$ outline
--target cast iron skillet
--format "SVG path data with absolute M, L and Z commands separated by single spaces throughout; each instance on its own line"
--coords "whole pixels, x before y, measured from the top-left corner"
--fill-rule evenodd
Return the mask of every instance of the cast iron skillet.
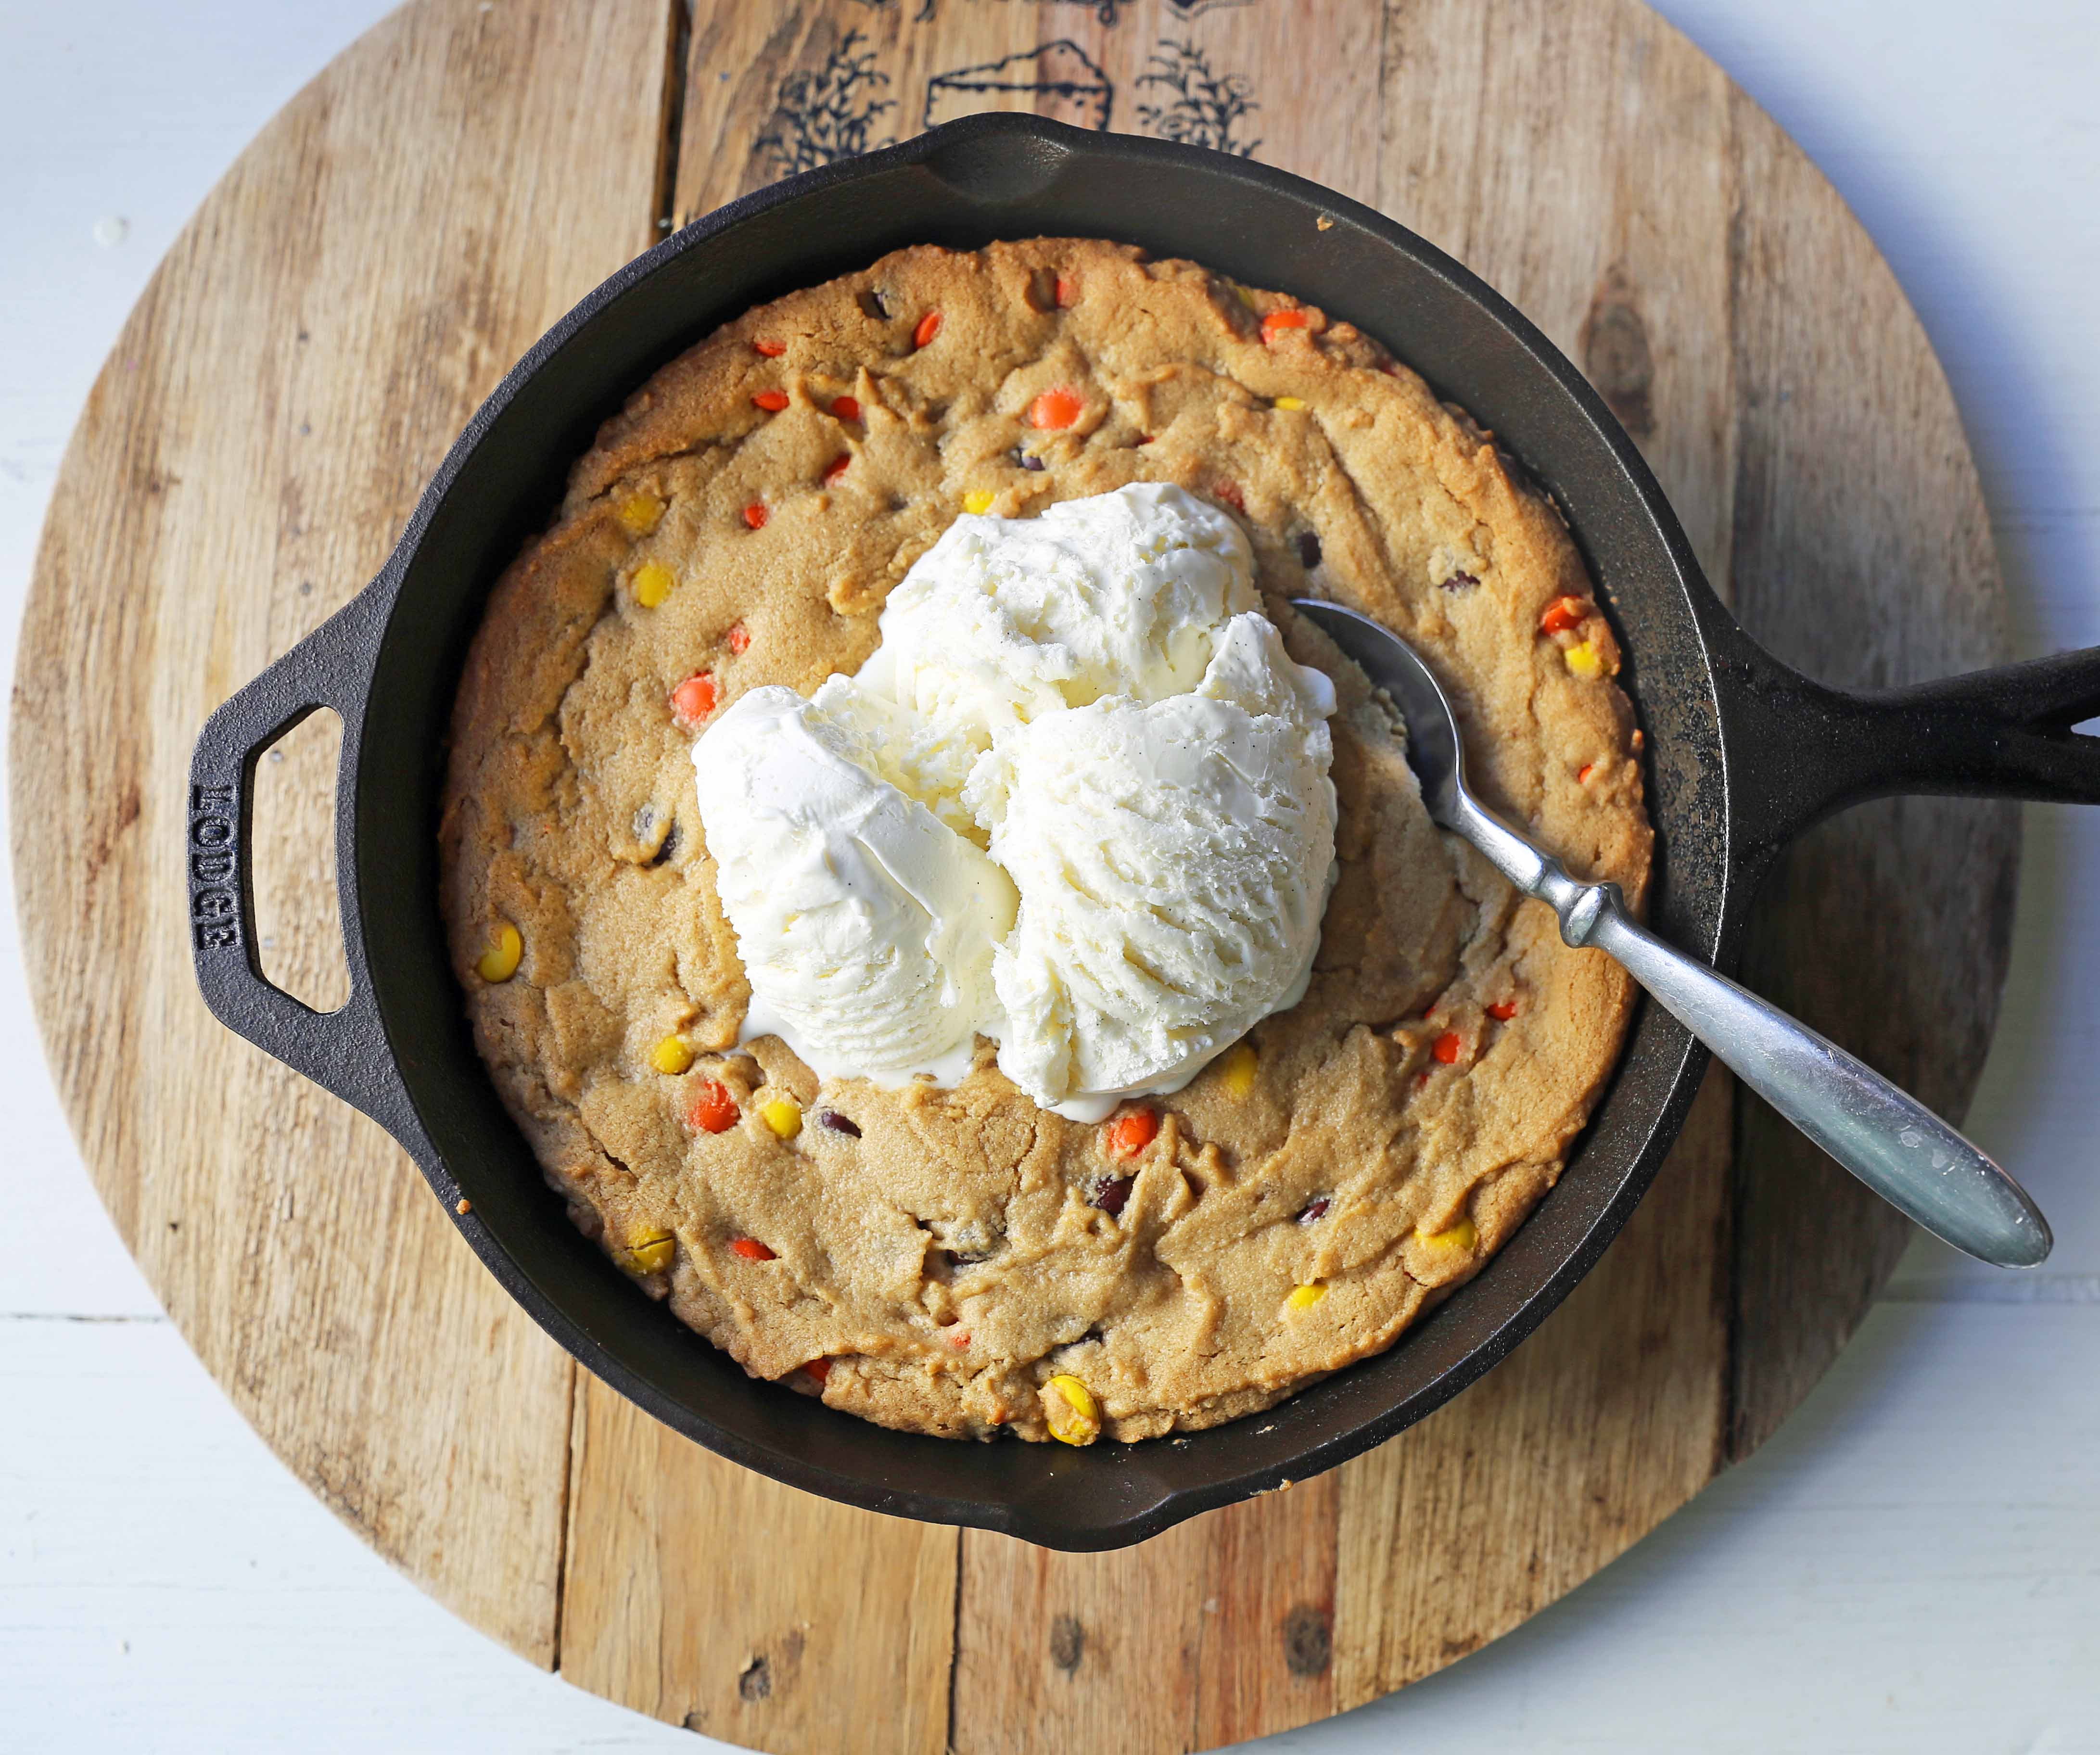
M 1647 739 L 1648 799 L 1659 841 L 1652 919 L 1674 944 L 1728 967 L 1757 882 L 1777 849 L 1808 824 L 1852 801 L 1900 790 L 2100 802 L 2100 742 L 2069 730 L 2100 709 L 2100 650 L 1868 697 L 1819 687 L 1762 653 L 1722 608 L 1643 461 L 1582 377 L 1519 312 L 1452 260 L 1379 214 L 1295 177 L 1237 157 L 1009 115 L 985 115 L 753 193 L 682 231 L 610 279 L 532 349 L 474 417 L 430 484 L 396 551 L 366 590 L 213 714 L 195 750 L 188 827 L 190 910 L 196 975 L 223 1021 L 377 1119 L 413 1157 L 474 1249 L 520 1303 L 584 1365 L 664 1421 L 722 1455 L 796 1486 L 873 1510 L 995 1529 L 1064 1550 L 1127 1546 L 1193 1515 L 1335 1466 L 1418 1420 L 1498 1361 L 1565 1296 L 1626 1221 L 1678 1133 L 1706 1057 L 1658 1007 L 1643 1008 L 1610 1088 L 1555 1191 L 1480 1276 L 1392 1349 L 1314 1386 L 1274 1410 L 1189 1437 L 1128 1446 L 956 1443 L 885 1431 L 745 1374 L 637 1290 L 568 1223 L 472 1048 L 438 917 L 435 824 L 448 717 L 465 648 L 496 576 L 558 504 L 567 470 L 607 415 L 658 366 L 745 309 L 917 242 L 966 248 L 1038 234 L 1113 237 L 1290 292 L 1377 337 L 1489 428 L 1558 502 L 1609 605 Z M 320 706 L 344 722 L 337 804 L 338 876 L 352 996 L 338 1012 L 320 1015 L 264 981 L 256 956 L 248 861 L 254 770 L 261 752 Z

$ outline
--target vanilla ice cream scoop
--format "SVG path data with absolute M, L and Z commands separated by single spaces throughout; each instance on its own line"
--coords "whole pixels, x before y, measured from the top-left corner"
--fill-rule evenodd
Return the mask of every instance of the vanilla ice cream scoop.
M 1304 995 L 1335 867 L 1329 680 L 1292 662 L 1256 604 L 1251 549 L 1231 518 L 1176 487 L 1145 484 L 1054 506 L 1034 520 L 961 517 L 893 591 L 880 619 L 881 647 L 854 677 L 831 677 L 810 701 L 775 687 L 743 697 L 694 745 L 702 822 L 754 995 L 745 1035 L 779 1033 L 821 1077 L 865 1076 L 892 1084 L 920 1071 L 953 1083 L 980 1033 L 998 1042 L 1001 1069 L 1039 1103 L 1078 1118 L 1098 1118 L 1124 1096 L 1177 1090 L 1260 1018 Z
M 1151 701 L 1194 689 L 1208 665 L 1216 632 L 1230 615 L 1256 607 L 1251 553 L 1242 531 L 1228 514 L 1173 485 L 1140 484 L 1052 506 L 1034 519 L 959 517 L 893 591 L 880 616 L 881 645 L 854 680 L 864 690 L 902 708 L 916 730 L 892 756 L 921 796 L 951 800 L 998 732 L 1111 695 Z
M 857 741 L 790 688 L 770 686 L 739 699 L 694 747 L 701 818 L 722 904 L 735 932 L 752 994 L 744 1035 L 777 1034 L 813 1067 L 901 1083 L 922 1071 L 950 1084 L 968 1072 L 976 1033 L 998 1027 L 991 959 L 1016 915 L 1016 893 L 1004 872 L 916 800 L 871 774 L 854 759 Z
M 1146 703 L 1114 696 L 1035 721 L 998 746 L 1008 806 L 991 840 L 991 855 L 1012 876 L 1022 901 L 1018 921 L 995 955 L 994 980 L 1007 1018 L 999 1065 L 1018 1086 L 1080 1113 L 1105 1113 L 1122 1096 L 1177 1088 L 1265 1015 L 1295 1003 L 1306 990 L 1332 879 L 1337 802 L 1330 779 L 1332 688 L 1325 676 L 1293 664 L 1267 620 L 1250 613 L 1231 620 L 1198 690 Z

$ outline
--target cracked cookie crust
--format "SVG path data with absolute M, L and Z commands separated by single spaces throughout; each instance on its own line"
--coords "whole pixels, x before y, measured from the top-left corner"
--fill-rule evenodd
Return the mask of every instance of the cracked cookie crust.
M 1323 595 L 1380 619 L 1423 651 L 1455 699 L 1479 789 L 1582 875 L 1643 892 L 1651 856 L 1635 730 L 1612 637 L 1565 527 L 1481 430 L 1350 324 L 1201 268 L 1094 240 L 1032 240 L 964 254 L 918 247 L 746 314 L 658 372 L 577 463 L 559 515 L 496 584 L 460 685 L 440 829 L 443 912 L 479 1051 L 553 1186 L 640 1286 L 756 1374 L 884 1424 L 950 1436 L 1136 1440 L 1234 1418 L 1383 1347 L 1488 1259 L 1551 1186 L 1620 1051 L 1632 989 L 1608 958 L 1563 946 L 1553 919 L 1427 821 L 1387 708 L 1287 598 Z M 1179 1092 L 1087 1127 L 1039 1110 L 998 1073 L 989 1043 L 955 1089 L 819 1081 L 775 1038 L 737 1046 L 748 995 L 694 805 L 691 739 L 745 690 L 783 683 L 805 693 L 869 657 L 886 593 L 962 510 L 1017 517 L 1136 481 L 1172 481 L 1233 511 L 1251 536 L 1264 605 L 1294 657 L 1333 676 L 1339 868 L 1311 990 Z

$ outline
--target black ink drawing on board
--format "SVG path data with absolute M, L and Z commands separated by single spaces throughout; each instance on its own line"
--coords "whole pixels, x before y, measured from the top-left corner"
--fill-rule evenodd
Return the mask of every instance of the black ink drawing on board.
M 1140 102 L 1138 122 L 1155 136 L 1250 157 L 1261 143 L 1260 139 L 1244 139 L 1238 127 L 1259 107 L 1247 78 L 1238 73 L 1218 74 L 1211 68 L 1207 56 L 1193 43 L 1162 39 L 1135 84 L 1138 90 L 1157 93 L 1157 102 Z
M 876 66 L 876 56 L 860 32 L 853 30 L 839 40 L 819 68 L 799 70 L 787 76 L 779 90 L 772 127 L 755 142 L 757 151 L 771 156 L 778 176 L 793 174 L 867 152 L 877 145 L 891 143 L 872 138 L 876 121 L 897 108 L 894 99 L 878 98 L 876 93 L 889 84 L 889 77 Z
M 1060 4 L 1069 4 L 1090 10 L 1103 28 L 1114 28 L 1120 22 L 1129 0 L 1031 0 L 1034 4 L 1044 8 Z M 1178 21 L 1186 22 L 1210 11 L 1253 4 L 1253 0 L 1162 0 L 1167 11 Z M 935 17 L 939 0 L 920 0 L 912 20 L 915 22 L 929 22 Z M 859 0 L 859 3 L 872 11 L 888 10 L 898 5 L 901 0 Z
M 1060 39 L 993 62 L 951 70 L 935 75 L 929 84 L 923 122 L 927 128 L 990 108 L 1004 108 L 1001 100 L 1018 95 L 1031 100 L 1027 108 L 1057 121 L 1100 130 L 1110 127 L 1114 89 L 1102 68 L 1072 42 Z

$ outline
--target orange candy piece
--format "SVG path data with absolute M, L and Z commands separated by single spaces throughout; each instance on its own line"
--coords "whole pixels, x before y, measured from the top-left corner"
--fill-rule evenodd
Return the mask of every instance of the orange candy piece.
M 1498 1021 L 1506 1021 L 1515 1016 L 1519 1008 L 1516 1001 L 1513 999 L 1491 1003 L 1486 1008 L 1489 1015 Z
M 1246 509 L 1243 492 L 1237 483 L 1226 478 L 1215 483 L 1213 492 L 1216 498 L 1244 514 Z
M 684 725 L 696 725 L 712 714 L 718 702 L 718 689 L 715 680 L 710 672 L 700 672 L 688 677 L 673 691 L 671 701 L 674 717 Z
M 753 395 L 751 399 L 756 407 L 770 412 L 783 411 L 789 404 L 789 396 L 783 391 L 775 390 L 760 392 Z
M 1563 596 L 1552 602 L 1542 614 L 1539 625 L 1542 632 L 1548 635 L 1570 630 L 1578 626 L 1589 613 L 1590 606 L 1586 600 L 1573 596 Z
M 856 398 L 849 395 L 842 395 L 834 399 L 830 406 L 830 412 L 837 418 L 843 421 L 858 421 L 861 413 L 860 406 Z
M 770 358 L 777 358 L 785 354 L 787 344 L 777 341 L 767 340 L 757 340 L 753 344 L 756 351 L 761 355 Z
M 1446 1065 L 1455 1064 L 1462 1054 L 1464 1046 L 1462 1039 L 1457 1033 L 1447 1031 L 1437 1038 L 1432 1047 L 1432 1056 L 1439 1062 Z
M 1286 309 L 1269 312 L 1262 318 L 1260 324 L 1262 337 L 1265 343 L 1273 344 L 1279 333 L 1287 329 L 1309 327 L 1310 317 L 1304 310 Z
M 1160 1126 L 1158 1113 L 1149 1108 L 1141 1108 L 1127 1112 L 1109 1122 L 1104 1129 L 1105 1142 L 1110 1155 L 1120 1158 L 1133 1158 L 1156 1137 Z
M 1069 308 L 1075 302 L 1077 293 L 1076 282 L 1072 279 L 1062 274 L 1056 276 L 1054 294 L 1056 305 L 1061 308 Z
M 914 329 L 913 342 L 915 349 L 923 349 L 934 339 L 942 327 L 942 315 L 938 309 L 924 315 Z
M 852 461 L 851 453 L 840 454 L 827 466 L 823 473 L 823 480 L 827 483 L 836 482 L 847 470 Z
M 755 1262 L 764 1262 L 776 1259 L 775 1252 L 757 1240 L 748 1237 L 739 1237 L 732 1241 L 730 1247 L 741 1258 Z
M 686 1115 L 687 1123 L 696 1131 L 717 1135 L 734 1127 L 740 1117 L 739 1109 L 729 1089 L 719 1082 L 712 1079 L 701 1081 Z
M 801 1369 L 819 1385 L 826 1382 L 832 1369 L 833 1362 L 829 1356 L 821 1356 L 805 1363 Z
M 1028 413 L 1029 425 L 1039 430 L 1053 430 L 1070 427 L 1084 412 L 1084 403 L 1078 393 L 1068 387 L 1061 386 L 1040 393 L 1030 404 Z
M 745 624 L 740 620 L 728 630 L 725 637 L 726 645 L 732 655 L 740 655 L 747 650 L 751 642 L 751 636 Z
M 762 529 L 766 524 L 769 516 L 768 509 L 764 503 L 754 501 L 743 508 L 742 516 L 748 528 L 753 531 Z

